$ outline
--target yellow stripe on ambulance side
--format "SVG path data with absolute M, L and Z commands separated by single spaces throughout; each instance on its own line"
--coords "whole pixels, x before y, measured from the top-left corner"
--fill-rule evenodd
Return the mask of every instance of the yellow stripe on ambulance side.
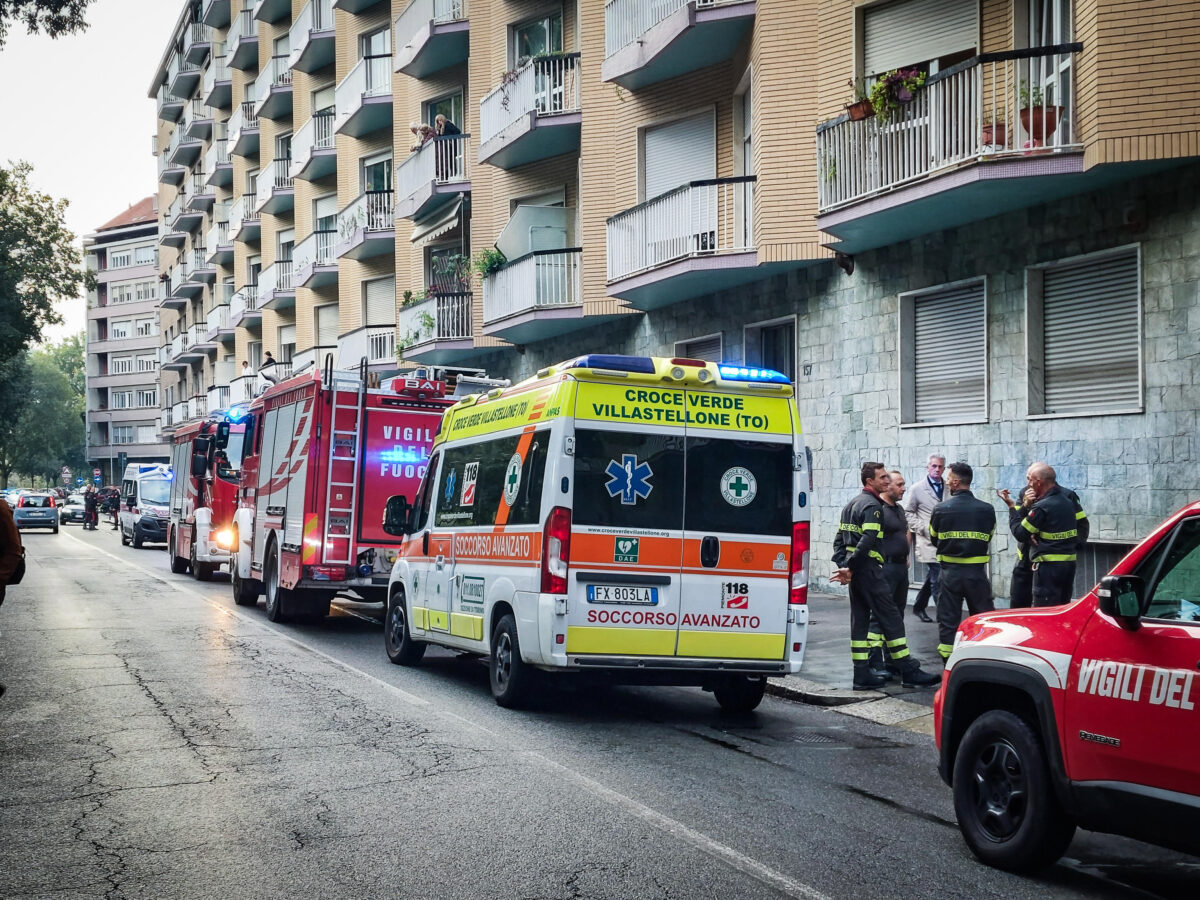
M 676 631 L 672 629 L 652 629 L 609 627 L 569 626 L 567 630 L 566 653 L 571 654 L 607 654 L 645 656 L 671 656 L 675 654 Z
M 633 382 L 618 385 L 580 381 L 576 392 L 575 415 L 577 420 L 616 422 L 643 426 L 690 427 L 739 432 L 749 435 L 760 434 L 792 435 L 790 398 L 782 396 L 768 397 L 693 388 L 686 390 Z
M 732 633 L 725 631 L 698 631 L 680 630 L 677 655 L 683 657 L 742 659 L 761 659 L 782 660 L 787 636 L 781 633 Z

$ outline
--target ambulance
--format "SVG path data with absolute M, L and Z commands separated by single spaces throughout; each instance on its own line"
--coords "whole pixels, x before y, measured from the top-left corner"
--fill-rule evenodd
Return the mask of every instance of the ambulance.
M 1200 853 L 1200 570 L 1200 503 L 1193 503 L 1173 515 L 1125 557 L 1085 597 L 1063 606 L 982 613 L 961 623 L 934 705 L 935 738 L 940 752 L 939 774 L 952 787 L 958 822 L 969 849 L 986 864 L 1017 872 L 1052 864 L 1066 851 L 1077 827 L 1127 836 L 1192 853 Z
M 542 672 L 590 672 L 626 682 L 704 686 L 725 709 L 751 711 L 763 697 L 767 677 L 800 672 L 806 638 L 810 476 L 792 386 L 781 373 L 694 360 L 593 354 L 541 370 L 530 381 L 461 400 L 444 415 L 425 477 L 415 495 L 388 498 L 384 529 L 404 536 L 388 587 L 384 649 L 395 664 L 416 665 L 430 643 L 489 657 L 492 695 L 504 707 L 527 702 Z

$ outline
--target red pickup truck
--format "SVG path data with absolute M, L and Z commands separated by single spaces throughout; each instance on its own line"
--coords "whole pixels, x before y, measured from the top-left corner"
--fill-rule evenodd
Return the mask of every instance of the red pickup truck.
M 1088 595 L 1062 607 L 991 612 L 963 621 L 934 704 L 940 775 L 952 787 L 959 826 L 971 851 L 985 863 L 1016 872 L 1054 863 L 1066 849 L 1077 827 L 1118 834 L 1193 853 L 1200 852 L 1200 587 L 1200 501 L 1175 513 L 1132 551 Z

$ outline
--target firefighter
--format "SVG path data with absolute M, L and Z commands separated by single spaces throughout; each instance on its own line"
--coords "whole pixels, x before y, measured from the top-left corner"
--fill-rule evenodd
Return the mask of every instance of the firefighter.
M 1028 553 L 1029 548 L 1018 542 L 1017 549 L 1017 559 L 1012 571 L 1010 593 L 1010 608 L 1030 608 L 1033 604 L 1033 569 Z M 1009 525 L 1010 531 L 1022 520 L 1036 499 L 1031 488 L 1027 487 L 1020 491 L 1022 502 L 1020 507 L 1012 501 L 1010 492 L 1006 489 L 997 492 L 1009 508 Z M 1076 526 L 1079 533 L 1077 551 L 1083 546 L 1089 533 L 1089 523 L 1078 496 L 1075 492 L 1060 485 L 1059 487 L 1073 503 L 1075 512 Z
M 1036 607 L 1063 605 L 1071 600 L 1078 548 L 1086 541 L 1089 531 L 1089 523 L 1076 495 L 1058 485 L 1054 469 L 1044 462 L 1034 462 L 1027 471 L 1027 488 L 1019 507 L 1010 501 L 1010 530 L 1018 542 L 1020 555 L 1029 560 L 1033 575 L 1032 604 Z
M 833 560 L 838 569 L 830 581 L 848 584 L 851 610 L 851 655 L 854 670 L 853 685 L 855 690 L 875 689 L 886 683 L 886 678 L 872 673 L 869 662 L 870 649 L 869 626 L 872 615 L 877 619 L 888 653 L 900 672 L 902 684 L 907 687 L 931 686 L 940 682 L 940 676 L 922 671 L 916 660 L 911 658 L 906 639 L 903 620 L 892 599 L 892 593 L 884 576 L 882 547 L 883 531 L 883 513 L 881 494 L 890 486 L 890 478 L 883 463 L 865 462 L 859 472 L 864 490 L 843 508 L 834 542 Z
M 938 653 L 945 661 L 952 652 L 955 633 L 962 618 L 962 606 L 965 600 L 970 615 L 994 609 L 991 586 L 986 571 L 990 542 L 996 526 L 996 513 L 991 505 L 974 497 L 970 489 L 973 478 L 972 468 L 962 461 L 950 465 L 946 480 L 949 497 L 934 509 L 928 526 L 930 539 L 937 550 L 937 559 L 942 568 L 937 601 L 937 614 L 939 633 Z

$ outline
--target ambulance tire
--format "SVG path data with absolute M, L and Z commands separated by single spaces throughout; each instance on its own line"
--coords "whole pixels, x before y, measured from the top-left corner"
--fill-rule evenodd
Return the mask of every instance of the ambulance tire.
M 293 592 L 281 586 L 280 581 L 280 571 L 279 552 L 276 544 L 273 542 L 268 548 L 267 557 L 264 568 L 264 590 L 266 601 L 266 612 L 268 620 L 278 623 L 286 622 L 291 614 Z
M 231 561 L 231 582 L 235 604 L 242 606 L 252 606 L 257 604 L 259 595 L 262 591 L 262 582 L 255 579 L 242 579 L 238 574 L 236 556 Z
M 966 731 L 955 758 L 952 782 L 956 815 L 966 843 L 977 858 L 988 865 L 1011 872 L 1028 872 L 1050 865 L 1061 857 L 1073 838 L 1076 827 L 1060 806 L 1040 738 L 1025 720 L 1006 710 L 989 710 L 977 718 Z
M 766 679 L 762 676 L 735 675 L 727 676 L 714 684 L 713 689 L 715 698 L 724 711 L 734 713 L 743 713 L 753 711 L 760 703 L 765 693 Z
M 491 650 L 489 661 L 489 677 L 492 694 L 498 705 L 507 708 L 521 708 L 528 702 L 537 672 L 522 660 L 516 623 L 513 614 L 506 614 L 500 618 L 492 633 Z
M 123 526 L 120 530 L 121 545 L 125 546 L 129 546 L 130 542 L 130 539 Z
M 183 574 L 187 572 L 188 566 L 188 560 L 177 555 L 176 550 L 177 543 L 176 542 L 177 532 L 171 531 L 169 540 L 168 549 L 170 560 L 170 569 L 173 574 Z
M 142 549 L 144 544 L 144 537 L 136 530 L 136 526 L 134 526 L 131 540 L 133 548 L 138 549 Z
M 404 592 L 398 589 L 389 601 L 384 621 L 385 650 L 392 664 L 407 666 L 414 666 L 420 663 L 427 649 L 427 643 L 414 640 L 410 632 Z

